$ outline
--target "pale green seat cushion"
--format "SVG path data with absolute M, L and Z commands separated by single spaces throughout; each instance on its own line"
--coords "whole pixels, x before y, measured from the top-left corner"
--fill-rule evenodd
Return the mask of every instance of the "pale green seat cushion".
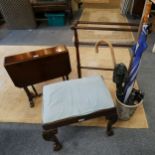
M 79 116 L 87 115 L 100 110 L 112 108 L 114 107 L 114 104 L 111 96 L 101 76 L 95 76 L 93 77 L 88 77 L 80 79 L 66 81 L 48 85 L 44 86 L 43 91 L 43 103 L 42 118 L 43 123 L 51 123 L 60 120 L 72 117 Z

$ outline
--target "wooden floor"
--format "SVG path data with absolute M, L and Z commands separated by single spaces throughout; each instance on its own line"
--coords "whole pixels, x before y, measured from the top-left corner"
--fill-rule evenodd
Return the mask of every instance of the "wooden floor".
M 118 43 L 118 42 L 123 44 L 130 43 L 134 43 L 135 41 L 135 39 L 132 32 L 126 32 L 110 31 L 88 30 L 80 30 L 78 31 L 79 37 L 79 41 L 88 42 L 95 42 L 102 39 L 103 38 L 108 40 L 112 42 L 113 43 Z M 126 17 L 120 14 L 120 10 L 118 9 L 99 9 L 85 8 L 82 13 L 80 20 L 83 21 L 92 21 L 97 22 L 95 21 L 106 22 L 122 22 L 127 23 L 128 21 Z M 110 26 L 113 27 L 121 27 L 119 26 Z M 92 25 L 90 26 L 94 26 L 96 25 Z M 86 25 L 89 26 L 91 25 Z M 106 27 L 105 25 L 104 27 Z
M 41 118 L 42 98 L 37 98 L 35 101 L 35 107 L 30 109 L 28 100 L 23 89 L 16 88 L 13 84 L 6 71 L 3 66 L 3 61 L 5 56 L 21 53 L 38 49 L 45 48 L 40 46 L 1 46 L 0 51 L 0 108 L 0 122 L 6 122 L 29 123 L 40 123 L 42 122 Z M 94 48 L 84 47 L 86 48 L 80 48 L 81 54 L 82 64 L 84 65 L 97 66 L 95 67 L 102 66 L 107 66 L 112 67 L 112 61 L 109 49 L 105 48 L 100 50 L 102 51 L 98 53 L 100 54 L 96 54 Z M 141 105 L 136 111 L 135 115 L 128 121 L 119 121 L 116 125 L 117 127 L 130 128 L 147 128 L 148 126 L 146 117 L 143 105 Z M 105 82 L 111 93 L 113 97 L 114 103 L 115 101 L 114 95 L 115 91 L 115 86 L 112 80 L 112 72 L 94 71 L 86 70 L 88 71 L 83 71 L 83 76 L 99 75 L 103 75 Z M 115 48 L 115 54 L 117 63 L 122 62 L 128 65 L 130 60 L 130 57 L 128 49 Z M 75 51 L 74 47 L 68 47 L 70 54 L 71 61 L 72 67 L 72 72 L 70 76 L 71 80 L 77 78 L 76 62 Z M 92 126 L 99 126 L 103 127 L 107 124 L 103 117 L 98 119 L 92 120 L 79 125 Z M 61 79 L 58 79 L 50 81 L 36 85 L 37 91 L 42 92 L 43 85 L 50 83 L 61 81 Z
M 108 9 L 106 8 L 110 9 L 115 8 L 120 8 L 120 1 L 122 0 L 82 0 L 83 2 L 83 7 L 86 8 L 97 8 Z

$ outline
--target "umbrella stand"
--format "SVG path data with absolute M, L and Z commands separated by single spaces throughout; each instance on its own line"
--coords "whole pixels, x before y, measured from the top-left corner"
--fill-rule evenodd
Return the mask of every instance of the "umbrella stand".
M 146 0 L 144 9 L 140 24 L 138 32 L 137 42 L 133 47 L 133 55 L 129 66 L 128 75 L 128 79 L 125 84 L 124 91 L 124 98 L 122 102 L 118 99 L 118 96 L 116 96 L 116 99 L 117 111 L 119 119 L 124 120 L 128 120 L 134 113 L 138 106 L 139 106 L 142 104 L 144 95 L 139 91 L 136 92 L 140 94 L 138 96 L 140 97 L 138 101 L 135 99 L 137 99 L 136 94 L 135 96 L 136 91 L 134 88 L 135 81 L 137 76 L 140 64 L 140 60 L 143 53 L 147 47 L 147 45 L 146 41 L 149 28 L 148 23 L 149 13 L 150 15 L 151 10 L 152 2 Z
M 143 102 L 143 100 L 140 101 L 142 102 L 137 103 L 134 105 L 127 105 L 121 102 L 117 97 L 116 95 L 115 99 L 116 97 L 116 106 L 118 117 L 119 119 L 125 121 L 129 120 L 136 110 L 138 106 L 140 106 Z

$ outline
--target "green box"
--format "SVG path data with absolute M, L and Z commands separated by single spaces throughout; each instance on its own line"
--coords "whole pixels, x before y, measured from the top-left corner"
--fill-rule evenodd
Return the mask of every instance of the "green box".
M 63 13 L 46 13 L 45 15 L 48 19 L 48 25 L 51 26 L 64 26 L 65 24 L 65 14 Z

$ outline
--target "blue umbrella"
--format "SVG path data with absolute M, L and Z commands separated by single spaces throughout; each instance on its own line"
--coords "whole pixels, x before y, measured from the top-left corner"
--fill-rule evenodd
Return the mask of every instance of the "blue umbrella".
M 140 65 L 141 59 L 143 53 L 147 47 L 146 38 L 147 40 L 148 29 L 148 25 L 143 25 L 142 31 L 140 35 L 137 43 L 133 46 L 132 50 L 133 54 L 133 58 L 129 69 L 129 74 L 127 82 L 126 81 L 125 85 L 124 102 L 125 104 L 128 99 L 131 93 L 137 76 Z

